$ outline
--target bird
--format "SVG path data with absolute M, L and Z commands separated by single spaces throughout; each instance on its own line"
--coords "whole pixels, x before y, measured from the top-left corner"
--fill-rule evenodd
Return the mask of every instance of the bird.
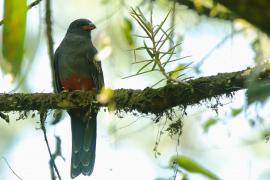
M 101 63 L 100 61 L 96 60 L 97 50 L 94 46 L 91 39 L 91 31 L 95 29 L 96 27 L 94 23 L 87 19 L 77 19 L 70 24 L 68 28 L 65 36 L 54 54 L 53 65 L 55 85 L 56 92 L 81 90 L 86 91 L 92 90 L 94 89 L 101 90 L 104 85 L 104 81 Z M 88 176 L 92 174 L 95 162 L 96 142 L 96 136 L 97 117 L 98 109 L 92 109 L 87 107 L 85 108 L 75 108 L 67 111 L 71 119 L 72 145 L 71 166 L 70 175 L 72 179 L 81 174 Z

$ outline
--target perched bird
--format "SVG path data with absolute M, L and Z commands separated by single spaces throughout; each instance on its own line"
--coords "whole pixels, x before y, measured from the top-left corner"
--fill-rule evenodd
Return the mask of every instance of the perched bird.
M 54 54 L 54 69 L 55 87 L 58 92 L 64 91 L 84 90 L 86 91 L 95 88 L 100 90 L 104 85 L 103 75 L 100 61 L 95 61 L 95 55 L 97 54 L 97 50 L 92 43 L 91 38 L 91 31 L 96 28 L 92 22 L 86 19 L 78 19 L 71 23 L 64 38 Z M 96 124 L 97 110 L 91 110 L 89 108 L 77 108 L 68 110 L 68 113 L 71 119 L 72 141 L 71 173 L 71 178 L 74 178 L 81 174 L 90 176 L 93 171 L 95 160 L 96 138 Z

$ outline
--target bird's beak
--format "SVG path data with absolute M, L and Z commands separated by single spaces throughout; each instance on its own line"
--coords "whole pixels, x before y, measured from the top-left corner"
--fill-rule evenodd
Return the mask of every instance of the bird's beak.
M 82 26 L 82 29 L 85 30 L 90 31 L 96 28 L 96 26 L 92 23 L 90 23 L 87 25 Z

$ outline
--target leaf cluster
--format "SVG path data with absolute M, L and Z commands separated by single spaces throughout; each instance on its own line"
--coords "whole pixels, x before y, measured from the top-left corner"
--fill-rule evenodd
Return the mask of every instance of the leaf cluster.
M 155 84 L 152 86 L 154 86 L 165 80 L 170 83 L 173 82 L 186 84 L 178 79 L 183 75 L 182 73 L 185 68 L 189 65 L 181 64 L 174 69 L 169 71 L 166 70 L 168 65 L 173 62 L 186 58 L 187 57 L 174 58 L 176 53 L 175 49 L 181 45 L 181 43 L 175 43 L 172 38 L 172 35 L 174 31 L 174 27 L 170 27 L 165 30 L 165 24 L 171 12 L 170 10 L 165 17 L 160 23 L 161 24 L 154 25 L 153 20 L 153 15 L 151 11 L 150 20 L 149 22 L 140 9 L 138 7 L 136 10 L 132 8 L 130 13 L 137 23 L 140 26 L 144 33 L 144 35 L 135 35 L 138 37 L 143 39 L 143 45 L 134 49 L 133 49 L 135 56 L 135 62 L 132 64 L 140 64 L 142 65 L 137 71 L 134 75 L 127 76 L 127 78 L 147 73 L 155 71 L 160 72 L 163 76 L 163 78 Z M 149 58 L 142 60 L 137 61 L 136 56 L 136 51 L 145 51 L 149 57 Z M 167 49 L 166 45 L 171 44 Z

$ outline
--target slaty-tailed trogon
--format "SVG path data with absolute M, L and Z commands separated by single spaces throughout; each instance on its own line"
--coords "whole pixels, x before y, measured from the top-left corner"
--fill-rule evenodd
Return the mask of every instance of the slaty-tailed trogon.
M 96 26 L 90 21 L 86 19 L 78 19 L 71 23 L 64 38 L 54 54 L 54 69 L 55 83 L 57 92 L 60 92 L 64 90 L 68 91 L 81 90 L 91 90 L 92 88 L 101 89 L 104 84 L 103 75 L 100 62 L 96 61 L 95 58 L 97 51 L 93 45 L 91 39 L 91 32 Z M 79 108 L 68 110 L 68 113 L 71 118 L 72 142 L 71 172 L 71 177 L 74 178 L 81 173 L 84 175 L 91 175 L 94 167 L 96 142 L 96 122 L 97 110 L 93 110 L 89 111 L 89 108 Z

